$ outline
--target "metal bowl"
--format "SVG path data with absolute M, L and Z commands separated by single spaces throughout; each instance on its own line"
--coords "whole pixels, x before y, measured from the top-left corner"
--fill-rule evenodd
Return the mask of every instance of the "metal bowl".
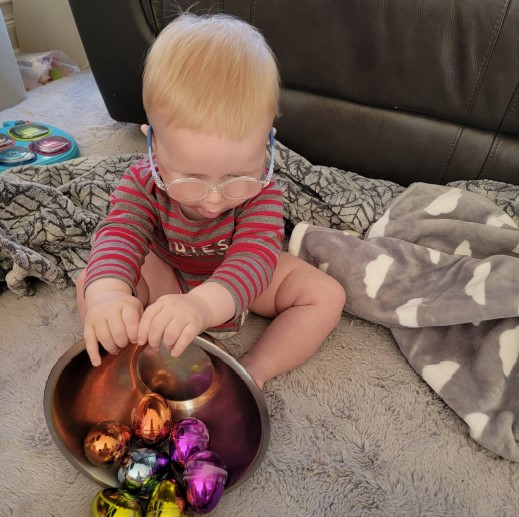
M 44 413 L 50 433 L 65 457 L 81 472 L 103 487 L 118 487 L 117 464 L 99 468 L 88 461 L 83 453 L 83 441 L 89 429 L 99 421 L 114 420 L 130 425 L 132 411 L 144 394 L 153 392 L 163 394 L 171 408 L 174 422 L 189 416 L 200 418 L 210 431 L 210 449 L 220 454 L 227 467 L 229 475 L 225 491 L 228 492 L 244 483 L 259 466 L 267 450 L 270 434 L 269 415 L 263 394 L 247 371 L 227 352 L 222 344 L 207 334 L 196 338 L 180 358 L 172 358 L 166 353 L 155 352 L 146 346 L 129 345 L 114 356 L 104 353 L 101 367 L 91 367 L 83 339 L 71 347 L 56 363 L 47 380 L 44 396 Z

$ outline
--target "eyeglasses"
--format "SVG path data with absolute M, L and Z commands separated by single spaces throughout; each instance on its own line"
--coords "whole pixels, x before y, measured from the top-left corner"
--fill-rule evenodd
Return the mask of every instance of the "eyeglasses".
M 271 129 L 269 135 L 270 161 L 268 173 L 263 172 L 261 179 L 254 178 L 247 176 L 241 176 L 229 179 L 217 185 L 195 178 L 185 178 L 173 180 L 169 183 L 164 183 L 156 169 L 153 158 L 152 139 L 152 126 L 148 125 L 147 140 L 148 154 L 151 172 L 157 186 L 166 192 L 173 199 L 183 202 L 199 201 L 207 197 L 213 192 L 221 192 L 224 198 L 232 200 L 245 200 L 256 196 L 264 187 L 268 185 L 273 175 L 275 150 L 274 143 L 274 130 Z

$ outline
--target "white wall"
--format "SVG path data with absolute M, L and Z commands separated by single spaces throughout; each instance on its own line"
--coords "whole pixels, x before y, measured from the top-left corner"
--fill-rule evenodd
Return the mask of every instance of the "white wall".
M 14 50 L 28 53 L 55 50 L 61 50 L 71 58 L 83 70 L 88 68 L 88 61 L 74 21 L 68 0 L 0 0 L 0 7 L 12 45 Z
M 12 0 L 13 10 L 16 27 L 16 31 L 20 49 L 24 53 L 44 52 L 54 50 L 60 50 L 73 60 L 81 69 L 87 69 L 88 61 L 76 26 L 68 0 Z
M 14 17 L 12 0 L 0 0 L 0 7 L 4 20 L 11 42 L 14 50 L 18 49 L 19 45 L 15 29 L 15 24 Z

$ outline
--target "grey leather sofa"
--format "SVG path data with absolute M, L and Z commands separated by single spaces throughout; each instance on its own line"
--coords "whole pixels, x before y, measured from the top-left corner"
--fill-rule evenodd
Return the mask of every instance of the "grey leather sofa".
M 416 180 L 441 184 L 460 179 L 487 178 L 519 184 L 519 2 L 511 0 L 313 0 L 201 0 L 191 9 L 196 12 L 225 12 L 244 18 L 263 32 L 278 58 L 283 84 L 281 104 L 282 115 L 277 122 L 279 140 L 314 163 L 334 166 L 373 178 L 390 179 L 404 186 Z M 140 123 L 145 120 L 140 91 L 143 59 L 148 47 L 158 33 L 176 14 L 177 5 L 186 10 L 193 2 L 181 0 L 69 0 L 95 78 L 110 114 L 115 120 Z

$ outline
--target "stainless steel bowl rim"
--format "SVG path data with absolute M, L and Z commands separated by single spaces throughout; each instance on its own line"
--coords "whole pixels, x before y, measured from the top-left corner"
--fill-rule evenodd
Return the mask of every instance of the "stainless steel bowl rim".
M 206 352 L 215 356 L 237 373 L 249 390 L 256 403 L 262 425 L 262 439 L 255 462 L 243 477 L 231 486 L 225 489 L 225 493 L 229 493 L 243 484 L 259 467 L 267 451 L 270 439 L 270 423 L 268 409 L 262 392 L 248 372 L 238 361 L 212 338 L 201 335 L 195 338 L 192 343 Z M 100 485 L 104 488 L 110 486 L 93 477 L 89 471 L 85 470 L 70 451 L 63 445 L 56 431 L 53 418 L 52 404 L 55 386 L 63 371 L 72 359 L 85 350 L 84 340 L 80 340 L 67 350 L 59 359 L 53 367 L 48 377 L 45 387 L 43 400 L 45 420 L 50 434 L 58 447 L 67 460 L 80 472 Z

